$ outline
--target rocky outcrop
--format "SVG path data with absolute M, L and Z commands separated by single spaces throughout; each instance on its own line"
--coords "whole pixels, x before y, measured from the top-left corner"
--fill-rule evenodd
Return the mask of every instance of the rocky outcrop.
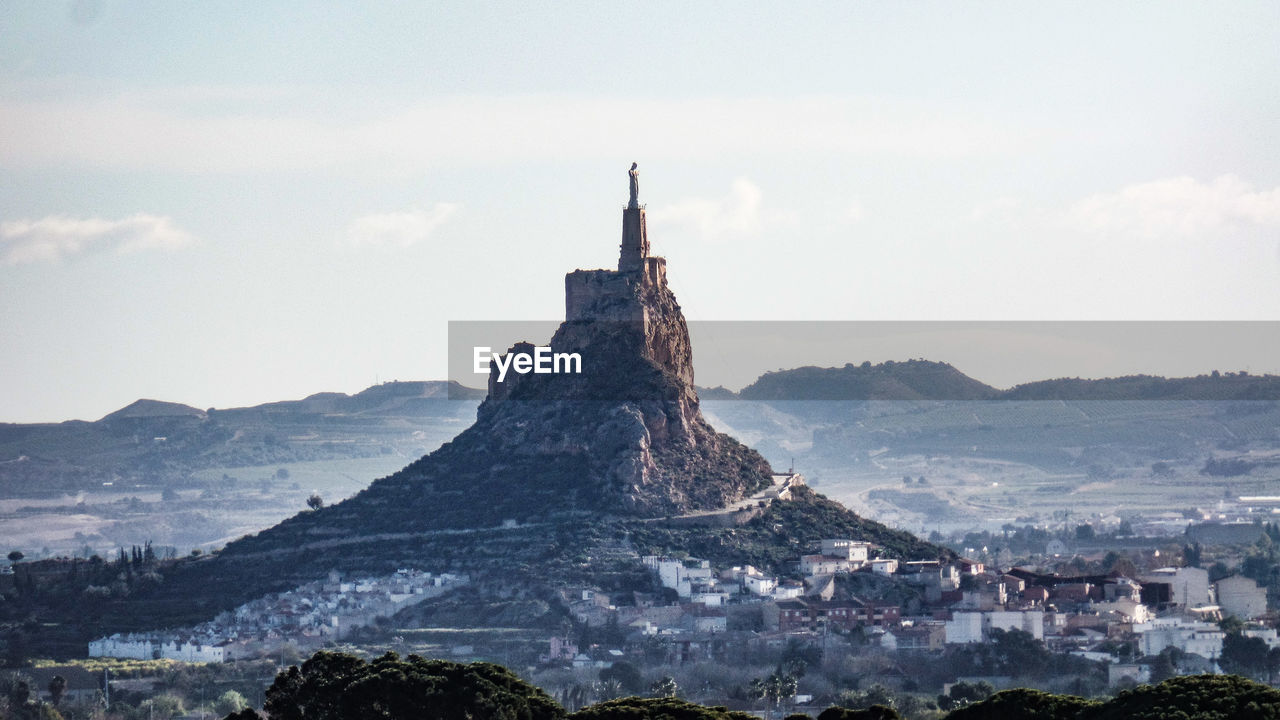
M 549 343 L 552 352 L 577 354 L 581 359 L 581 373 L 542 374 L 509 372 L 500 382 L 497 366 L 492 367 L 488 395 L 479 408 L 475 424 L 436 451 L 342 503 L 291 519 L 257 538 L 248 538 L 228 546 L 228 555 L 266 544 L 278 547 L 288 536 L 307 542 L 355 534 L 484 528 L 544 521 L 550 517 L 580 514 L 622 517 L 656 517 L 723 507 L 769 484 L 771 468 L 759 454 L 709 426 L 700 412 L 687 327 L 680 307 L 666 281 L 665 260 L 649 256 L 643 208 L 626 209 L 619 270 L 574 271 L 566 277 L 566 318 Z M 508 353 L 533 353 L 533 345 L 517 342 Z
M 767 483 L 771 470 L 761 456 L 710 427 L 702 417 L 694 382 L 691 344 L 682 311 L 666 281 L 665 259 L 649 256 L 643 208 L 624 211 L 624 234 L 619 270 L 574 271 L 566 277 L 566 318 L 550 342 L 551 351 L 582 357 L 582 374 L 509 374 L 500 382 L 498 368 L 491 368 L 488 399 L 481 405 L 474 431 L 486 435 L 485 452 L 499 451 L 503 457 L 549 460 L 554 456 L 580 458 L 586 474 L 570 484 L 577 496 L 599 499 L 601 510 L 630 514 L 661 515 L 720 507 L 749 494 Z M 532 353 L 531 344 L 514 344 L 508 353 Z
M 477 428 L 483 428 L 489 443 L 515 456 L 580 455 L 590 469 L 582 481 L 591 495 L 603 499 L 603 509 L 633 514 L 656 515 L 719 507 L 745 496 L 766 483 L 771 471 L 761 456 L 711 428 L 703 419 L 693 381 L 692 351 L 685 320 L 656 258 L 647 258 L 646 266 L 633 271 L 578 271 L 567 276 L 566 319 L 549 343 L 553 353 L 575 353 L 582 358 L 582 375 L 509 375 L 499 383 L 497 368 L 491 370 L 489 398 L 480 407 Z M 515 345 L 509 352 L 531 352 L 531 345 Z

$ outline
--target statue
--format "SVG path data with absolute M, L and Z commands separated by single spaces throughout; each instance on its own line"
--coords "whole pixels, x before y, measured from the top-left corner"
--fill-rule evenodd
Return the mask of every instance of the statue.
M 633 162 L 629 172 L 630 185 L 629 186 L 630 193 L 629 198 L 628 209 L 638 209 L 638 176 L 637 163 Z

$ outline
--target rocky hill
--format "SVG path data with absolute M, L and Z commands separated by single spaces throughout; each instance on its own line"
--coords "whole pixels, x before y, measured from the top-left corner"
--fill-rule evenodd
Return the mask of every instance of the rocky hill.
M 360 533 L 490 528 L 508 524 L 524 524 L 575 513 L 627 517 L 657 517 L 723 507 L 769 484 L 772 470 L 759 454 L 709 426 L 702 416 L 693 382 L 692 348 L 681 309 L 666 282 L 664 259 L 647 256 L 643 209 L 625 214 L 626 232 L 639 239 L 629 247 L 625 241 L 619 270 L 576 271 L 566 277 L 566 319 L 549 343 L 552 353 L 575 353 L 582 358 L 581 373 L 502 374 L 495 363 L 491 369 L 488 396 L 480 406 L 475 424 L 437 450 L 339 505 L 298 516 L 267 533 L 228 546 L 225 555 L 281 544 L 281 538 L 351 537 Z M 535 346 L 517 342 L 507 354 L 532 353 Z
M 965 375 L 947 363 L 922 360 L 910 360 L 905 362 L 888 361 L 877 365 L 865 362 L 860 365 L 847 364 L 839 368 L 806 367 L 767 373 L 738 393 L 740 399 L 769 401 L 774 400 L 985 400 L 998 398 L 1000 391 Z
M 906 558 L 935 558 L 952 553 L 865 519 L 799 485 L 787 502 L 752 501 L 725 513 L 727 507 L 773 484 L 772 469 L 760 454 L 712 428 L 703 418 L 693 382 L 692 350 L 681 308 L 667 285 L 664 259 L 650 256 L 643 207 L 624 210 L 623 244 L 618 270 L 575 271 L 566 277 L 566 319 L 549 343 L 552 351 L 581 355 L 581 373 L 516 374 L 503 378 L 495 362 L 475 423 L 445 445 L 340 503 L 299 514 L 271 528 L 231 543 L 217 554 L 172 564 L 159 583 L 89 610 L 77 603 L 63 604 L 82 632 L 99 633 L 193 622 L 267 592 L 295 586 L 335 570 L 376 573 L 402 567 L 467 573 L 497 594 L 527 593 L 575 582 L 616 589 L 647 587 L 652 581 L 637 554 L 696 551 L 713 560 L 732 563 L 747 561 L 780 570 L 809 542 L 825 536 L 853 536 L 881 543 L 889 554 Z M 315 396 L 302 404 L 340 406 L 358 400 Z M 530 352 L 533 346 L 517 342 L 508 353 Z M 57 603 L 43 609 L 53 621 Z M 21 597 L 11 607 L 31 607 Z
M 277 466 L 289 463 L 375 457 L 383 455 L 418 457 L 462 430 L 484 393 L 451 382 L 385 382 L 355 394 L 321 393 L 302 399 L 241 408 L 200 410 L 183 404 L 141 399 L 94 422 L 74 421 L 34 424 L 0 424 L 0 498 L 53 496 L 99 490 L 106 484 L 142 492 L 174 488 L 204 489 L 192 475 L 203 469 Z
M 902 362 L 889 361 L 878 364 L 867 362 L 827 368 L 809 366 L 766 373 L 737 393 L 721 388 L 713 388 L 707 398 L 716 400 L 793 401 L 823 400 L 866 401 L 1076 400 L 1272 401 L 1280 399 L 1280 376 L 1214 372 L 1194 377 L 1176 378 L 1142 375 L 1095 379 L 1061 378 L 1025 383 L 1009 389 L 999 389 L 969 377 L 948 363 L 914 359 Z

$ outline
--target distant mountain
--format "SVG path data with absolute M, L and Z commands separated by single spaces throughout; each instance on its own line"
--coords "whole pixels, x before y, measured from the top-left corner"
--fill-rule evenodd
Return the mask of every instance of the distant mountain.
M 112 483 L 118 487 L 155 488 L 189 484 L 191 474 L 200 469 L 277 465 L 295 462 L 371 457 L 381 455 L 419 456 L 462 431 L 485 392 L 442 381 L 386 382 L 355 394 L 321 393 L 302 399 L 241 408 L 200 410 L 183 404 L 141 399 L 94 422 L 70 421 L 60 423 L 0 424 L 0 497 L 71 494 Z
M 908 360 L 825 368 L 809 366 L 766 373 L 737 393 L 717 387 L 705 395 L 709 399 L 721 400 L 734 399 L 765 401 L 845 400 L 854 401 L 883 400 L 894 401 L 927 400 L 947 401 L 986 400 L 1280 400 L 1280 376 L 1216 372 L 1189 378 L 1169 378 L 1145 375 L 1098 379 L 1062 378 L 1022 384 L 1007 390 L 998 389 L 971 378 L 948 363 L 923 360 Z
M 1033 382 L 1017 386 L 1000 394 L 1000 399 L 1019 400 L 1226 400 L 1270 401 L 1280 400 L 1280 375 L 1251 375 L 1247 373 L 1215 373 L 1186 378 L 1167 378 L 1156 376 L 1140 375 L 1101 379 L 1066 378 Z
M 947 363 L 918 360 L 903 362 L 890 361 L 874 365 L 866 361 L 860 365 L 847 364 L 838 368 L 806 367 L 767 373 L 738 393 L 740 399 L 751 400 L 984 400 L 998 398 L 1000 391 L 965 375 Z
M 101 422 L 109 422 L 117 420 L 137 418 L 157 418 L 190 417 L 201 419 L 206 417 L 206 412 L 190 406 L 181 404 L 147 399 L 139 399 L 129 405 L 102 418 Z

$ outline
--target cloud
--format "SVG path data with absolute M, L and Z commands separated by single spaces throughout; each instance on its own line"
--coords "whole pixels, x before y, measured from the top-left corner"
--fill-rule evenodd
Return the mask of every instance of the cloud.
M 848 208 L 845 215 L 845 219 L 852 223 L 856 223 L 860 222 L 866 218 L 866 211 L 864 206 L 860 200 L 855 199 Z
M 98 218 L 81 219 L 62 216 L 49 216 L 36 220 L 19 220 L 0 222 L 0 256 L 6 266 L 45 261 L 55 261 L 84 252 L 96 250 L 112 250 L 123 254 L 155 249 L 172 250 L 189 244 L 195 240 L 192 235 L 179 227 L 168 217 L 140 213 L 118 220 L 109 220 Z
M 1186 176 L 1163 179 L 1127 186 L 1117 192 L 1093 195 L 1073 205 L 1068 211 L 1068 219 L 1076 228 L 1103 235 L 1157 238 L 1202 237 L 1254 228 L 1280 228 L 1280 187 L 1269 190 L 1257 190 L 1250 184 L 1233 175 L 1223 175 L 1210 182 L 1201 182 Z
M 366 215 L 352 221 L 348 226 L 346 236 L 349 243 L 356 246 L 381 246 L 408 247 L 426 239 L 458 210 L 458 206 L 450 203 L 438 203 L 429 211 L 417 209 L 407 211 Z
M 177 87 L 101 96 L 84 95 L 53 99 L 36 94 L 0 99 L 0 116 L 5 118 L 6 143 L 0 144 L 0 165 L 19 168 L 102 167 L 122 169 L 233 172 L 331 168 L 416 169 L 443 164 L 478 164 L 616 157 L 619 138 L 627 138 L 632 150 L 643 157 L 713 158 L 751 154 L 793 154 L 951 158 L 1015 150 L 1036 136 L 1024 126 L 1006 125 L 950 107 L 891 98 L 853 98 L 824 96 L 672 99 L 565 95 L 465 95 L 396 102 L 353 100 L 354 110 L 334 111 L 334 90 L 304 86 L 284 88 Z
M 759 187 L 746 178 L 738 178 L 733 181 L 728 195 L 718 199 L 692 198 L 655 209 L 647 214 L 654 223 L 685 227 L 707 240 L 716 241 L 760 233 L 766 219 L 761 207 L 763 193 Z

